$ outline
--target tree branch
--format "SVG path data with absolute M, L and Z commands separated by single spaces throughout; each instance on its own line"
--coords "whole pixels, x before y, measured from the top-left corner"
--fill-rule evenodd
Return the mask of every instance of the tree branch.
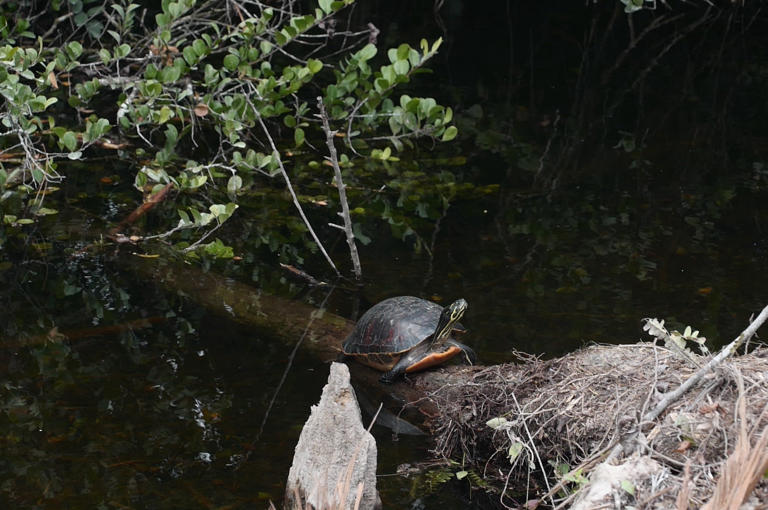
M 362 278 L 362 272 L 358 252 L 356 247 L 349 208 L 337 154 L 333 138 L 335 131 L 331 131 L 327 114 L 321 97 L 317 97 L 317 101 L 324 132 L 326 136 L 326 141 L 329 152 L 329 158 L 332 164 L 342 209 L 341 216 L 344 222 L 343 229 L 346 235 L 347 243 L 349 247 L 355 278 L 359 282 Z
M 732 355 L 748 340 L 755 334 L 757 330 L 768 318 L 768 306 L 766 306 L 752 323 L 735 339 L 730 344 L 725 347 L 705 365 L 690 377 L 675 390 L 666 394 L 662 400 L 650 411 L 643 416 L 643 422 L 647 423 L 656 419 L 668 406 L 701 380 L 703 376 L 710 372 L 725 359 Z

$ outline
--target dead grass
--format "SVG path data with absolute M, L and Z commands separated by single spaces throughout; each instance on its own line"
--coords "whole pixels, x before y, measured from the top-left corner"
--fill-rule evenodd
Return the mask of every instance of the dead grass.
M 758 439 L 754 441 L 757 436 L 755 428 L 748 432 L 746 403 L 743 380 L 739 377 L 738 384 L 740 394 L 737 404 L 737 414 L 736 419 L 739 423 L 739 433 L 736 445 L 726 461 L 721 471 L 712 497 L 702 510 L 737 510 L 748 500 L 757 484 L 764 476 L 768 468 L 768 426 L 764 427 Z M 764 409 L 760 419 L 766 414 Z
M 436 433 L 436 453 L 447 458 L 486 459 L 483 476 L 499 486 L 520 488 L 513 499 L 509 490 L 499 498 L 502 505 L 512 508 L 539 497 L 549 506 L 557 506 L 570 498 L 579 484 L 567 481 L 577 474 L 587 475 L 622 440 L 633 439 L 623 447 L 625 454 L 648 455 L 663 468 L 648 479 L 634 481 L 634 495 L 623 493 L 622 500 L 638 509 L 700 508 L 711 500 L 711 509 L 739 508 L 735 503 L 752 497 L 759 501 L 768 501 L 768 483 L 762 478 L 768 464 L 768 349 L 760 348 L 747 355 L 729 358 L 652 422 L 643 423 L 642 418 L 666 393 L 676 388 L 697 369 L 688 362 L 662 347 L 649 343 L 615 346 L 593 346 L 556 360 L 542 361 L 525 355 L 523 365 L 500 365 L 479 370 L 468 382 L 446 386 L 430 395 L 443 417 Z M 495 417 L 506 417 L 506 425 L 492 429 L 485 422 Z M 512 460 L 507 454 L 516 442 L 524 445 L 522 453 Z M 555 475 L 554 463 L 571 467 L 570 475 Z

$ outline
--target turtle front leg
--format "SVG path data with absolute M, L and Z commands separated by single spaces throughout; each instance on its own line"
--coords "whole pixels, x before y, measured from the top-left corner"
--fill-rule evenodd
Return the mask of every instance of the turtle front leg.
M 452 345 L 461 349 L 465 359 L 469 365 L 474 365 L 477 358 L 475 352 L 468 346 L 452 339 L 447 342 L 447 344 Z

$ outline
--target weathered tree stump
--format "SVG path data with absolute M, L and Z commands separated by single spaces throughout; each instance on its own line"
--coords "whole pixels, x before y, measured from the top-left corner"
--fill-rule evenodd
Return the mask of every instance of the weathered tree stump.
M 364 510 L 380 508 L 381 504 L 376 488 L 376 470 L 377 452 L 375 440 L 363 426 L 359 407 L 349 379 L 349 372 L 345 364 L 333 363 L 330 369 L 330 374 L 318 405 L 312 407 L 311 413 L 301 432 L 288 478 L 286 493 L 287 508 L 306 508 L 307 503 L 317 509 L 331 508 L 339 510 L 357 508 Z

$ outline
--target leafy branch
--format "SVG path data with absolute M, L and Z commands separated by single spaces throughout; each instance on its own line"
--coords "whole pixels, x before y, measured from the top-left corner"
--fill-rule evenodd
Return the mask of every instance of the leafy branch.
M 405 43 L 381 53 L 388 61 L 378 63 L 379 48 L 370 42 L 376 29 L 371 25 L 358 30 L 338 19 L 338 14 L 355 0 L 323 1 L 303 12 L 289 0 L 269 6 L 254 0 L 244 0 L 226 9 L 214 3 L 191 0 L 163 0 L 155 17 L 156 27 L 147 28 L 141 7 L 125 1 L 84 11 L 80 2 L 70 2 L 71 18 L 57 16 L 55 21 L 32 16 L 41 26 L 17 22 L 24 37 L 47 32 L 64 18 L 73 20 L 72 32 L 53 36 L 60 47 L 48 46 L 40 37 L 36 48 L 9 45 L 0 49 L 0 92 L 6 103 L 0 122 L 19 136 L 15 144 L 0 145 L 0 151 L 9 152 L 21 148 L 19 171 L 0 169 L 0 191 L 10 186 L 10 174 L 37 189 L 66 176 L 53 160 L 85 158 L 92 144 L 121 148 L 123 157 L 137 163 L 133 186 L 143 192 L 173 186 L 179 224 L 161 234 L 147 233 L 140 240 L 165 239 L 192 228 L 208 228 L 198 241 L 177 243 L 182 253 L 189 253 L 231 216 L 237 200 L 279 173 L 313 244 L 319 248 L 335 273 L 339 273 L 305 214 L 284 162 L 299 149 L 313 151 L 323 139 L 330 152 L 328 133 L 347 133 L 344 141 L 351 154 L 337 153 L 334 159 L 348 245 L 353 254 L 354 237 L 340 169 L 368 162 L 379 164 L 397 160 L 392 152 L 412 147 L 418 138 L 448 141 L 456 136 L 452 110 L 427 97 L 393 96 L 398 87 L 410 81 L 437 52 L 442 41 L 421 41 L 418 50 Z M 40 115 L 54 105 L 77 113 L 91 109 L 115 116 L 114 128 L 105 118 L 89 116 L 82 125 L 58 126 Z M 319 120 L 310 105 L 320 93 L 323 114 Z M 117 145 L 103 138 L 111 130 L 123 139 Z M 76 38 L 99 40 L 96 52 Z M 360 278 L 359 259 L 352 255 L 355 275 Z M 5 12 L 0 6 L 0 32 Z M 66 78 L 69 88 L 56 88 Z M 356 180 L 354 171 L 346 179 Z

